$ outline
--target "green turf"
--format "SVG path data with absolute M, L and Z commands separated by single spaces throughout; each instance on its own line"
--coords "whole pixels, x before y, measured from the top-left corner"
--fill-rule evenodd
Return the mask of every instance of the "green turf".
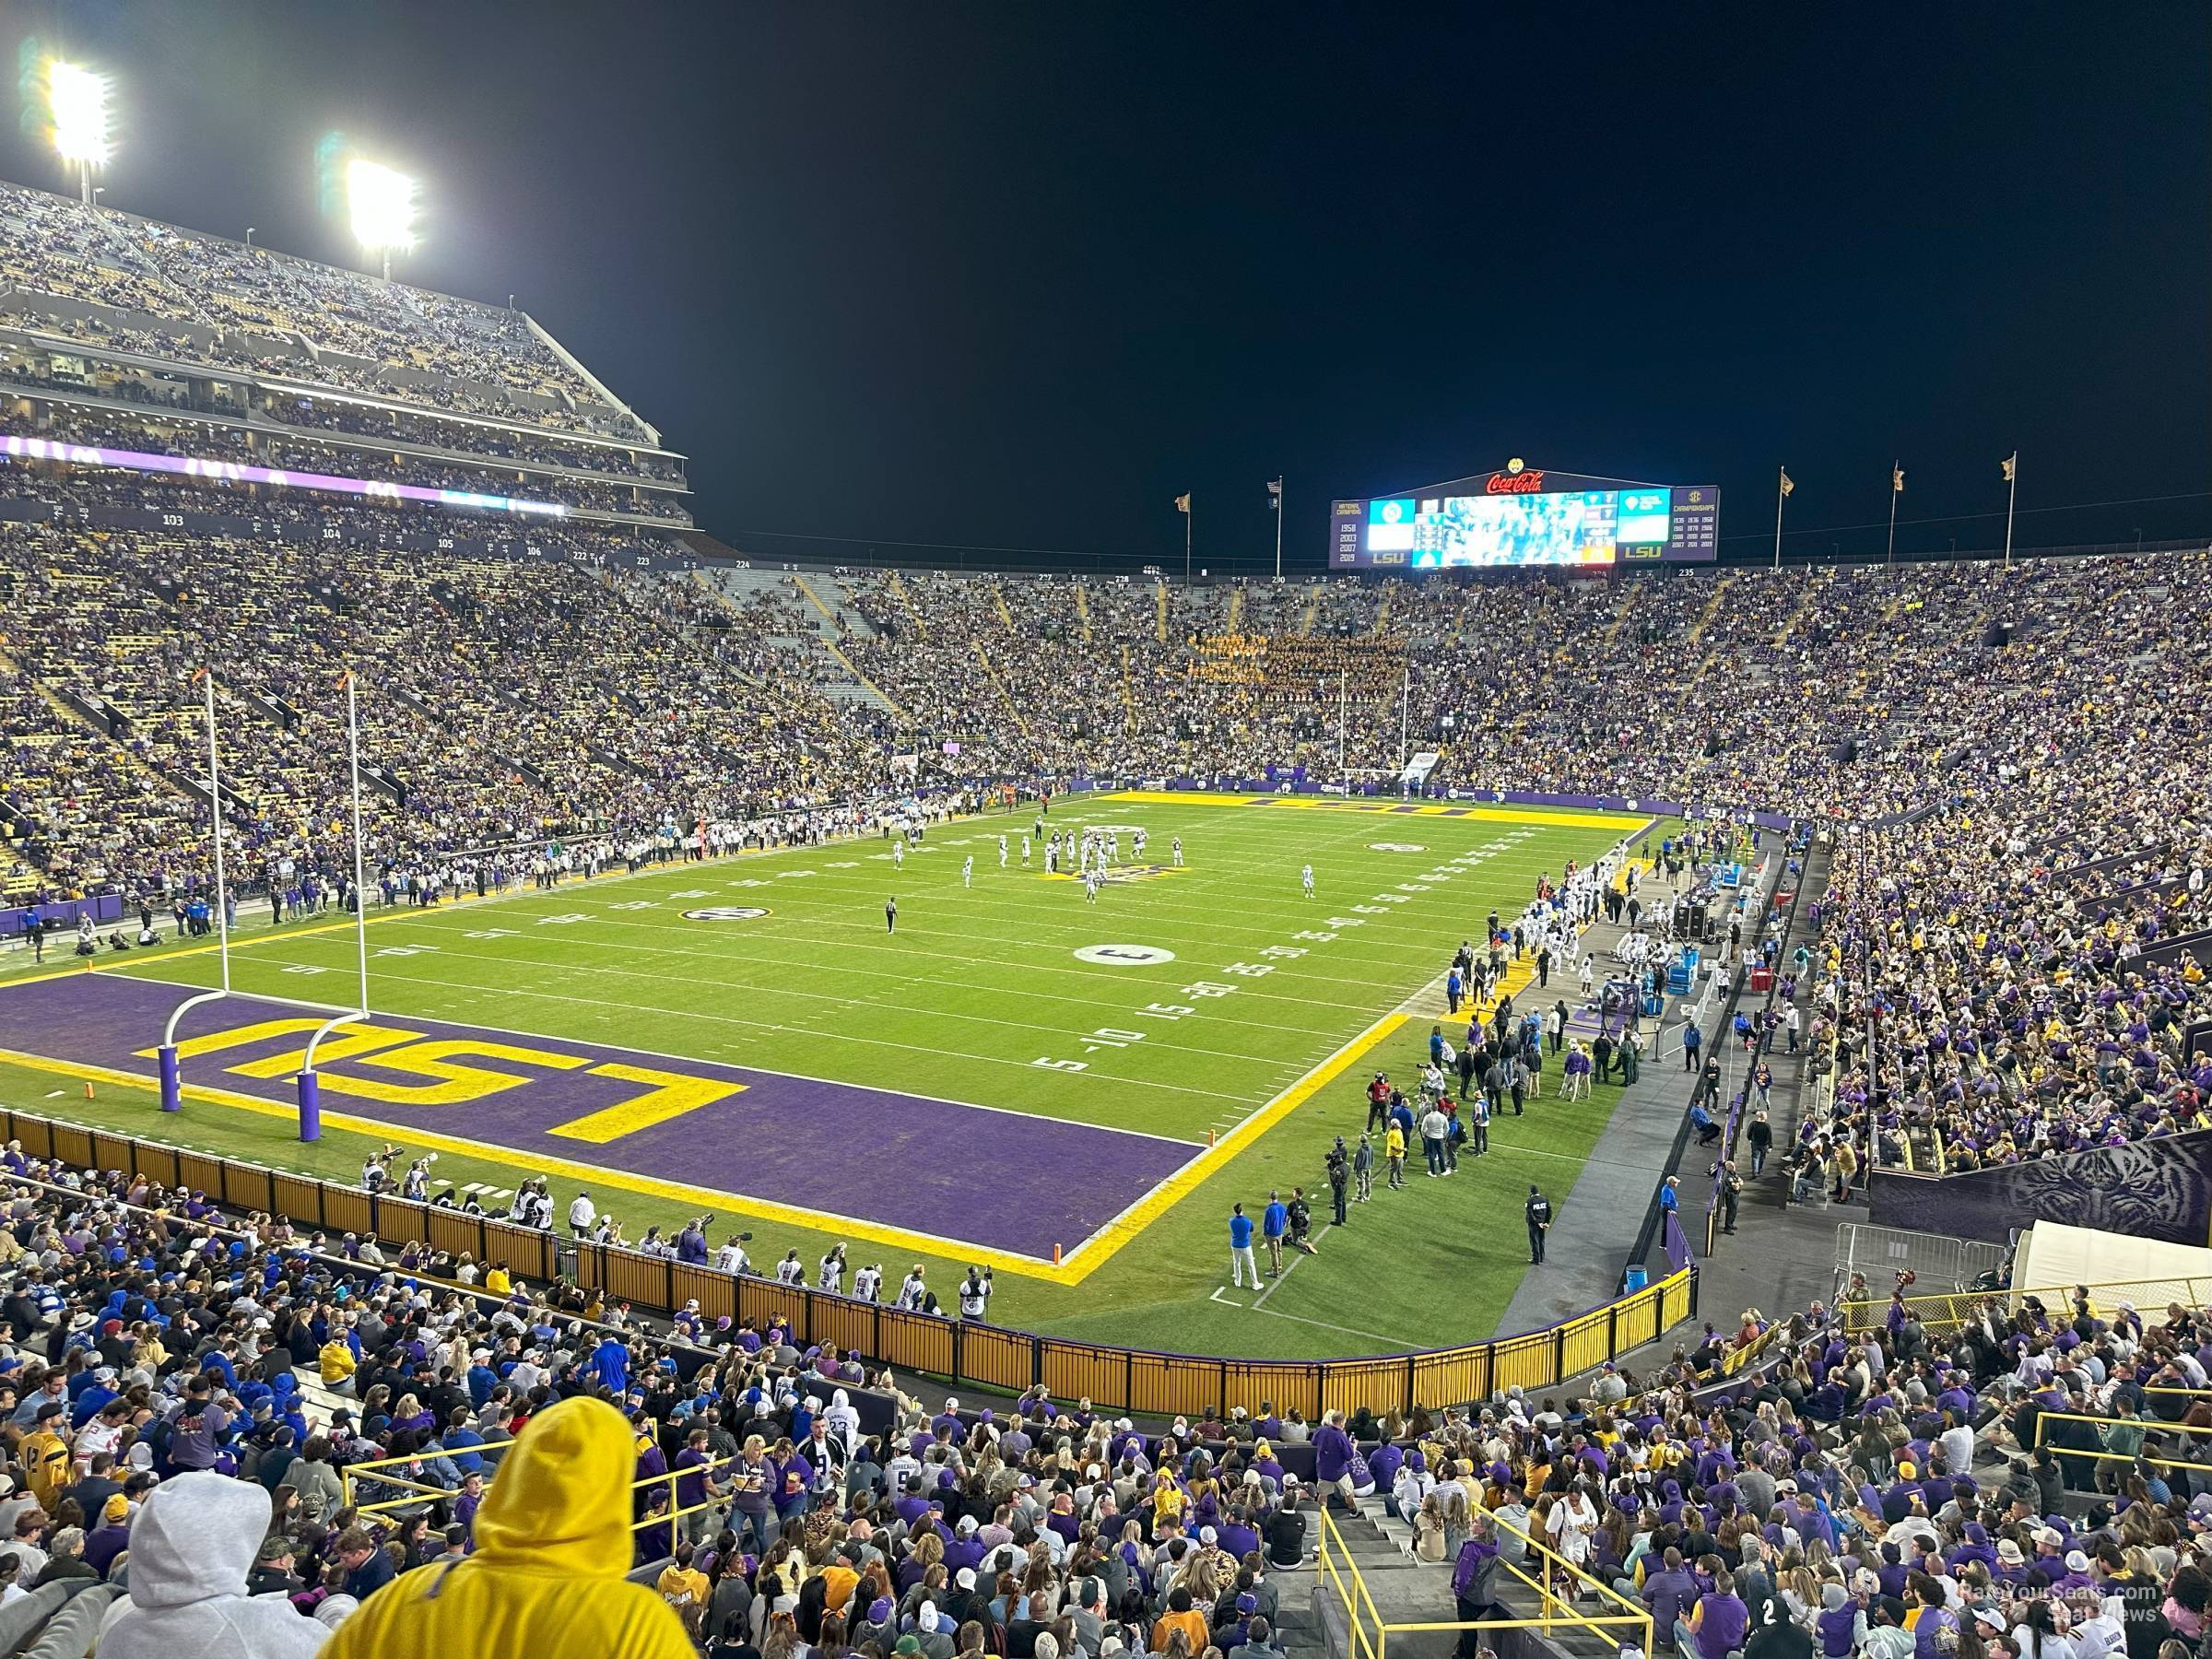
M 371 961 L 371 1005 L 379 1011 L 606 1042 L 1138 1129 L 1200 1144 L 1255 1112 L 1438 974 L 1460 938 L 1478 935 L 1488 910 L 1517 915 L 1539 874 L 1595 856 L 1641 820 L 1574 828 L 1308 807 L 1160 804 L 1098 796 L 1062 803 L 1052 820 L 1144 824 L 1153 838 L 1145 862 L 1167 865 L 1170 837 L 1183 837 L 1188 870 L 1109 888 L 1091 907 L 1077 885 L 997 865 L 996 834 L 1026 831 L 1030 815 L 968 821 L 939 830 L 895 874 L 879 842 L 857 842 L 686 866 L 441 911 L 372 917 L 371 947 L 435 947 Z M 1073 1288 L 1001 1273 L 993 1319 L 1074 1337 L 1186 1351 L 1288 1359 L 1447 1345 L 1490 1335 L 1524 1270 L 1521 1199 L 1532 1179 L 1562 1198 L 1612 1109 L 1615 1088 L 1569 1107 L 1548 1096 L 1494 1129 L 1491 1154 L 1446 1182 L 1411 1175 L 1406 1192 L 1379 1194 L 1253 1308 L 1225 1287 L 1227 1208 L 1299 1181 L 1324 1194 L 1321 1159 L 1332 1134 L 1358 1131 L 1372 1069 L 1411 1077 L 1430 1023 L 1421 1017 L 1305 1103 Z M 157 1117 L 145 1096 L 104 1088 L 94 1102 L 46 1074 L 0 1067 L 11 1103 L 346 1181 L 358 1175 L 366 1138 L 334 1130 L 304 1147 L 275 1118 L 194 1101 L 180 1120 Z M 233 984 L 247 993 L 343 1002 L 351 986 L 352 933 L 276 928 L 249 908 L 232 958 Z M 1101 967 L 1076 960 L 1077 946 L 1114 942 L 1166 947 L 1177 959 L 1160 967 Z M 439 1176 L 512 1187 L 530 1159 L 447 1156 Z M 214 982 L 216 959 L 169 952 L 134 960 L 132 972 L 194 984 Z M 795 1244 L 811 1264 L 832 1234 L 750 1221 L 762 1263 Z M 606 1199 L 631 1232 L 688 1214 L 679 1203 L 622 1193 Z M 680 910 L 708 904 L 763 904 L 771 915 L 744 924 L 685 924 Z M 907 1254 L 864 1243 L 854 1259 L 883 1261 L 895 1285 Z M 923 1255 L 941 1293 L 957 1275 L 957 1257 Z M 881 904 L 895 890 L 901 908 L 898 936 L 884 936 Z M 1312 862 L 1320 897 L 1303 900 L 1297 870 Z M 448 1133 L 468 1135 L 465 1106 Z M 1490 847 L 1477 865 L 1446 862 Z

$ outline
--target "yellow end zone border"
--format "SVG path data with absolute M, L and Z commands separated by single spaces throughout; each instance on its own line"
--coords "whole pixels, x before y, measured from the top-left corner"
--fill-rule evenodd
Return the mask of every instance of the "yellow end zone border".
M 1123 791 L 1093 797 L 1100 802 L 1122 801 L 1148 805 L 1262 807 L 1288 810 L 1350 812 L 1405 818 L 1444 818 L 1467 821 L 1515 823 L 1567 828 L 1609 829 L 1627 825 L 1648 825 L 1654 821 L 1652 815 L 1624 810 L 1585 810 L 1474 804 L 1407 804 L 1386 799 L 1366 800 L 1337 797 L 1158 791 Z

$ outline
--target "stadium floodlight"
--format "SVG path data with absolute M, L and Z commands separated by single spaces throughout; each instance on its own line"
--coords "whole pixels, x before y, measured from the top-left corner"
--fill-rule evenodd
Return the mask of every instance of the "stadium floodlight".
M 415 244 L 414 226 L 418 186 L 415 179 L 382 165 L 356 157 L 347 161 L 345 173 L 347 207 L 353 233 L 365 251 L 381 254 L 384 279 L 390 280 L 392 251 L 410 251 Z
M 110 98 L 112 83 L 108 76 L 60 59 L 50 60 L 46 72 L 46 95 L 53 144 L 63 159 L 77 167 L 83 201 L 88 206 L 92 201 L 91 171 L 94 168 L 106 165 L 112 151 Z

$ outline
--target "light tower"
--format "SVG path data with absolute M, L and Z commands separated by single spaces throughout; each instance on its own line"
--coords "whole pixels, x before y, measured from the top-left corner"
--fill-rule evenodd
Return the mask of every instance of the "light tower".
M 347 162 L 345 175 L 347 208 L 353 233 L 364 251 L 381 257 L 382 277 L 390 281 L 392 252 L 412 250 L 416 241 L 414 229 L 418 187 L 415 179 L 382 165 L 355 156 Z
M 57 58 L 49 61 L 46 67 L 46 99 L 53 139 L 58 154 L 77 170 L 82 201 L 88 206 L 93 203 L 92 172 L 108 162 L 112 152 L 110 99 L 112 85 L 110 77 Z

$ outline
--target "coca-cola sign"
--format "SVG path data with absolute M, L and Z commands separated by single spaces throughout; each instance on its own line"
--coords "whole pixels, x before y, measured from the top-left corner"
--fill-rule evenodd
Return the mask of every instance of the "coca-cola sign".
M 1544 472 L 1539 469 L 1515 472 L 1498 472 L 1489 476 L 1485 486 L 1485 493 L 1494 496 L 1538 493 L 1543 490 Z

